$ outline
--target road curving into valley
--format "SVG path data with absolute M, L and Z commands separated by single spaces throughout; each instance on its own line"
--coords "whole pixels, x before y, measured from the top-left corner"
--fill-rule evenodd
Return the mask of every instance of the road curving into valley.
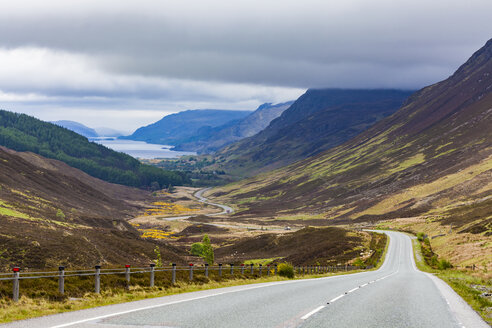
M 61 328 L 66 327 L 80 328 L 131 327 L 295 327 L 375 327 L 379 328 L 410 327 L 423 327 L 442 328 L 459 327 L 474 328 L 489 327 L 453 290 L 436 277 L 420 271 L 415 267 L 410 236 L 397 232 L 385 232 L 391 238 L 385 262 L 378 270 L 323 278 L 286 281 L 238 286 L 169 296 L 49 316 L 7 324 L 4 328 L 35 327 Z
M 223 210 L 222 211 L 217 213 L 205 214 L 203 215 L 208 216 L 213 216 L 228 215 L 234 213 L 234 209 L 226 205 L 213 203 L 208 201 L 209 200 L 202 195 L 207 191 L 211 189 L 212 188 L 203 188 L 205 189 L 201 189 L 195 193 L 194 194 L 198 201 L 208 205 L 214 206 L 219 208 Z M 188 216 L 166 217 L 161 218 L 162 220 L 171 221 L 186 219 L 197 215 L 188 215 Z

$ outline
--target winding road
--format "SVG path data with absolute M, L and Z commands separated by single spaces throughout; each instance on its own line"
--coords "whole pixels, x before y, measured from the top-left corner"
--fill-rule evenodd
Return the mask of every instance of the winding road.
M 226 214 L 232 214 L 234 211 L 234 209 L 230 207 L 225 205 L 212 203 L 208 201 L 208 199 L 203 196 L 203 193 L 212 188 L 204 188 L 206 189 L 201 189 L 194 194 L 194 195 L 198 200 L 200 202 L 210 205 L 218 207 L 222 209 L 222 211 L 217 213 L 206 214 L 206 216 L 218 216 Z M 168 217 L 161 218 L 162 220 L 171 221 L 183 219 L 187 219 L 193 216 L 189 215 L 188 216 Z
M 414 262 L 410 236 L 397 232 L 385 232 L 390 236 L 390 242 L 385 262 L 378 270 L 323 278 L 287 281 L 238 286 L 170 296 L 55 315 L 8 324 L 4 327 L 98 328 L 189 327 L 274 327 L 391 327 L 427 327 L 438 328 L 463 327 L 472 328 L 489 327 L 451 288 L 434 276 L 417 270 Z

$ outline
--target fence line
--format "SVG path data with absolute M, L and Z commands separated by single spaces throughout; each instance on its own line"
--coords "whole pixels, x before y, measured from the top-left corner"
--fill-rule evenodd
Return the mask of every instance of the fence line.
M 188 280 L 193 281 L 196 274 L 203 274 L 208 279 L 210 272 L 217 272 L 219 279 L 224 275 L 223 266 L 220 262 L 218 265 L 211 265 L 197 266 L 191 263 L 187 266 L 177 266 L 175 263 L 170 266 L 156 267 L 155 264 L 150 264 L 149 267 L 139 267 L 133 268 L 128 264 L 123 268 L 103 269 L 98 265 L 92 270 L 67 270 L 61 265 L 58 271 L 30 272 L 22 272 L 19 267 L 14 267 L 12 273 L 0 273 L 0 281 L 12 281 L 12 298 L 16 303 L 19 299 L 20 291 L 20 281 L 31 279 L 58 278 L 58 292 L 61 296 L 65 294 L 65 279 L 68 277 L 81 277 L 94 276 L 94 292 L 100 295 L 101 289 L 101 276 L 114 275 L 120 275 L 124 276 L 126 283 L 125 289 L 129 289 L 131 285 L 131 275 L 136 274 L 149 274 L 149 287 L 155 287 L 155 274 L 158 272 L 171 272 L 171 284 L 176 284 L 177 276 L 177 272 L 184 272 L 188 271 Z M 299 275 L 314 274 L 323 274 L 341 271 L 349 271 L 359 269 L 359 267 L 345 265 L 343 266 L 294 266 L 294 272 Z M 229 264 L 229 275 L 232 276 L 236 273 L 240 272 L 241 276 L 253 276 L 256 272 L 260 277 L 265 275 L 262 264 L 256 265 L 252 264 L 246 265 L 242 263 L 239 267 L 239 271 L 233 264 Z M 273 265 L 266 265 L 266 276 L 274 275 L 278 275 L 278 270 L 277 263 Z M 368 269 L 372 268 L 372 266 L 365 268 Z M 245 269 L 249 266 L 249 270 Z

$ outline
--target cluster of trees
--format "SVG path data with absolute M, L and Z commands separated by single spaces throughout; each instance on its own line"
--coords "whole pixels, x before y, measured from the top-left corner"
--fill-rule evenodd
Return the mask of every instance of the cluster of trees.
M 121 184 L 136 187 L 148 187 L 152 184 L 163 186 L 189 184 L 190 180 L 185 173 L 165 170 L 155 167 L 143 164 L 129 155 L 114 151 L 104 146 L 91 142 L 86 138 L 74 132 L 56 125 L 42 121 L 27 115 L 0 110 L 0 145 L 18 151 L 29 151 L 45 157 L 60 160 L 71 166 L 79 169 L 94 177 L 113 183 Z

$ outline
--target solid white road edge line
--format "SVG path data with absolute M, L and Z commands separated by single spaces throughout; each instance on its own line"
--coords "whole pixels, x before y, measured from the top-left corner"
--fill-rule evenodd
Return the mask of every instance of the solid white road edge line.
M 302 320 L 306 320 L 308 318 L 312 315 L 324 308 L 326 306 L 322 305 L 324 306 L 320 306 L 312 311 L 301 317 Z

